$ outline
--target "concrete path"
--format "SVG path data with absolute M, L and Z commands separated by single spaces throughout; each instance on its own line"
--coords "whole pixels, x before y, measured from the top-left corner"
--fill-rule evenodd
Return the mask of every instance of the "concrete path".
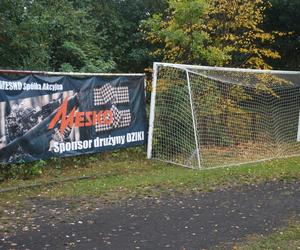
M 174 197 L 135 199 L 109 206 L 95 207 L 90 207 L 78 216 L 70 217 L 65 216 L 71 205 L 60 201 L 48 201 L 35 199 L 31 201 L 35 208 L 35 215 L 29 226 L 24 225 L 15 235 L 8 238 L 3 238 L 0 242 L 0 249 L 85 249 L 149 249 L 153 250 L 164 249 L 209 249 L 218 246 L 222 248 L 229 248 L 235 242 L 250 234 L 268 234 L 277 228 L 286 225 L 291 218 L 300 219 L 300 182 L 285 183 L 277 182 L 263 184 L 256 186 L 245 186 L 222 191 L 215 191 L 208 193 L 200 193 Z M 72 204 L 74 210 L 77 206 Z M 54 209 L 56 216 L 52 215 Z

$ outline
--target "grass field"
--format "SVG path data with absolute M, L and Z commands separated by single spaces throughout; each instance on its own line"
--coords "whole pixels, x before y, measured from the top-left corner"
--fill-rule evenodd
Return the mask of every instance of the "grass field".
M 2 203 L 8 200 L 15 199 L 20 200 L 29 196 L 43 196 L 52 198 L 69 197 L 94 196 L 110 201 L 136 196 L 155 195 L 162 195 L 177 192 L 188 192 L 207 191 L 245 184 L 254 184 L 268 181 L 281 180 L 300 179 L 300 157 L 276 160 L 242 166 L 199 171 L 187 169 L 155 161 L 146 160 L 144 153 L 140 148 L 125 150 L 114 153 L 110 153 L 99 155 L 85 156 L 48 161 L 42 175 L 26 180 L 15 179 L 0 183 L 0 189 L 19 186 L 35 184 L 43 184 L 41 187 L 21 190 L 1 194 L 0 201 Z M 80 176 L 89 176 L 90 179 L 83 180 L 76 180 L 69 182 L 52 185 L 45 185 L 51 181 Z M 135 155 L 134 159 L 131 155 Z

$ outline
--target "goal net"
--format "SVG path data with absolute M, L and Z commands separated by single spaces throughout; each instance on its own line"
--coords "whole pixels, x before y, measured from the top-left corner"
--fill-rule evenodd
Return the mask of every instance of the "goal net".
M 240 69 L 210 67 L 161 63 L 155 63 L 154 67 L 148 145 L 148 158 L 153 158 L 188 167 L 201 169 L 242 164 L 270 159 L 287 157 L 300 154 L 300 127 L 299 123 L 300 101 L 300 72 Z

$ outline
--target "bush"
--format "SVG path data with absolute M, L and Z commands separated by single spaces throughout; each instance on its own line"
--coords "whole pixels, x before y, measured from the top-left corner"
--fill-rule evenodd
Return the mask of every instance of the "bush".
M 0 167 L 0 181 L 2 181 L 8 179 L 17 179 L 15 178 L 22 179 L 29 179 L 33 177 L 38 176 L 42 174 L 46 164 L 46 162 L 42 160 L 41 160 L 31 163 L 5 164 L 7 165 L 1 164 Z

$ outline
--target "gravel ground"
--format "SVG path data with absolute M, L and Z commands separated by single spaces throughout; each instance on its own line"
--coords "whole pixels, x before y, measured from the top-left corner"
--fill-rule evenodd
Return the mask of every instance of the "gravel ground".
M 7 235 L 1 234 L 0 249 L 115 249 L 209 249 L 218 247 L 231 249 L 233 243 L 240 241 L 249 234 L 268 234 L 280 227 L 285 226 L 291 218 L 300 219 L 300 182 L 275 182 L 258 185 L 252 185 L 214 191 L 207 193 L 180 194 L 158 198 L 131 199 L 111 205 L 105 205 L 93 198 L 82 200 L 50 200 L 35 198 L 28 200 L 25 208 L 20 215 L 23 219 L 22 225 L 18 226 L 14 234 Z M 14 211 L 6 211 L 13 218 Z

